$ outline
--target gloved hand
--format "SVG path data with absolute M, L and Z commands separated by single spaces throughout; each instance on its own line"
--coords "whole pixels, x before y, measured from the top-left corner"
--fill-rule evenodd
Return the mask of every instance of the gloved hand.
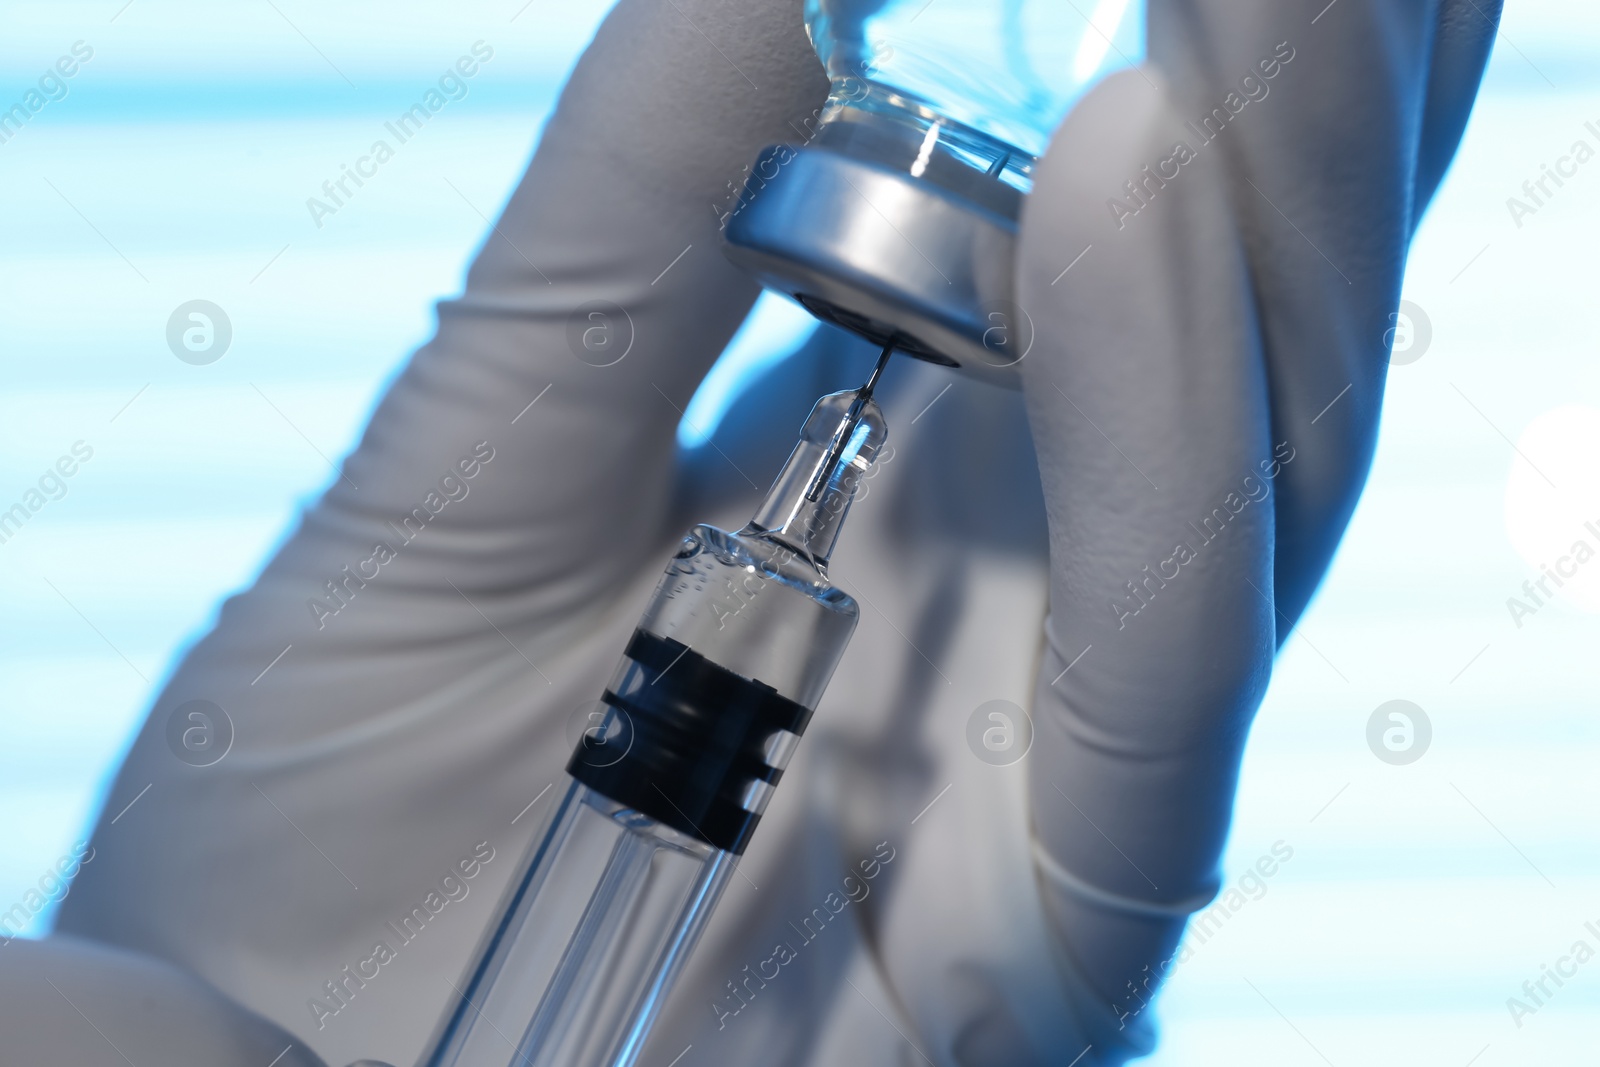
M 1041 878 L 1065 955 L 1128 1031 L 1172 959 L 1185 916 L 1214 895 L 1246 731 L 1266 687 L 1274 651 L 1286 641 L 1327 567 L 1365 480 L 1374 447 L 1392 323 L 1410 238 L 1460 139 L 1495 32 L 1499 3 L 1348 0 L 1307 5 L 1229 0 L 1151 0 L 1147 68 L 1109 78 L 1068 117 L 1042 163 L 1023 220 L 1016 298 L 1033 319 L 1038 341 L 1022 367 L 1051 530 L 1050 646 L 1037 686 L 1030 791 Z
M 650 586 L 687 522 L 672 511 L 678 498 L 675 428 L 698 383 L 748 312 L 759 288 L 718 249 L 719 216 L 762 146 L 804 136 L 829 88 L 805 35 L 799 0 L 621 0 L 573 71 L 527 172 L 472 264 L 462 298 L 440 303 L 438 330 L 394 383 L 332 486 L 248 591 L 225 602 L 214 629 L 183 658 L 127 756 L 94 839 L 97 855 L 64 904 L 59 927 L 175 961 L 307 1038 L 332 1064 L 365 1058 L 411 1063 L 443 1012 L 495 901 L 552 799 L 528 808 L 570 755 L 569 713 L 596 700 Z M 192 699 L 218 705 L 233 723 L 232 750 L 211 767 L 186 766 L 168 746 L 168 718 Z M 493 855 L 415 939 L 400 946 L 384 924 L 400 922 L 461 861 Z M 359 978 L 378 940 L 396 952 L 375 980 Z M 109 820 L 149 783 L 149 792 L 112 826 Z M 791 440 L 804 410 L 778 429 Z
M 4 943 L 0 961 L 0 1029 L 5 1035 L 4 1062 L 10 1067 L 41 1067 L 65 1063 L 77 1067 L 120 1067 L 129 1063 L 235 1067 L 325 1067 L 299 1039 L 234 1003 L 198 978 L 170 964 L 140 954 L 59 934 L 42 942 L 18 938 Z
M 98 855 L 63 906 L 61 927 L 174 960 L 304 1037 L 331 1063 L 369 1056 L 408 1063 L 446 1006 L 495 896 L 536 828 L 542 787 L 557 780 L 571 743 L 564 722 L 597 695 L 691 501 L 764 481 L 775 467 L 731 446 L 679 468 L 672 440 L 681 409 L 756 295 L 717 250 L 717 216 L 761 146 L 802 137 L 827 89 L 792 0 L 622 0 L 578 65 L 526 176 L 473 266 L 463 298 L 440 305 L 440 329 L 395 383 L 339 478 L 248 592 L 232 599 L 166 686 L 106 802 L 108 815 L 150 791 L 94 837 Z M 1387 323 L 1410 230 L 1458 136 L 1489 36 L 1428 5 L 1396 12 L 1371 0 L 1341 0 L 1313 26 L 1260 5 L 1167 5 L 1152 12 L 1152 71 L 1119 76 L 1092 94 L 1059 134 L 1025 218 L 1016 296 L 1038 327 L 1024 382 L 1051 522 L 1051 619 L 1030 767 L 1040 883 L 1025 858 L 991 873 L 1055 938 L 1063 975 L 1013 1033 L 986 1032 L 970 976 L 906 962 L 907 935 L 863 919 L 852 957 L 808 949 L 806 996 L 776 1003 L 794 1021 L 778 1036 L 740 1018 L 740 1041 L 768 1049 L 768 1062 L 804 1063 L 808 1026 L 850 1005 L 891 1044 L 899 1034 L 936 1062 L 982 1062 L 984 1049 L 1007 1048 L 1010 1062 L 1068 1060 L 1093 1042 L 1092 1062 L 1120 1062 L 1141 1040 L 1107 1003 L 1171 946 L 1184 914 L 1212 887 L 1245 727 L 1265 682 L 1275 638 L 1302 609 L 1342 528 L 1369 458 Z M 751 961 L 760 911 L 795 918 L 784 873 L 813 860 L 802 815 L 808 737 L 746 860 L 761 904 L 726 903 L 705 952 Z M 1196 115 L 1224 103 L 1229 84 L 1287 39 L 1295 51 L 1270 88 L 1118 230 L 1104 202 L 1171 153 L 1170 109 Z M 911 642 L 948 666 L 931 642 L 963 597 L 921 594 L 963 565 L 960 550 L 919 556 L 899 542 L 906 594 L 890 604 L 877 586 L 851 655 Z M 1163 561 L 1286 438 L 1295 452 L 1271 486 L 1121 627 L 1107 600 Z M 168 717 L 188 700 L 213 701 L 232 718 L 233 750 L 211 767 L 186 766 L 168 748 Z M 369 978 L 358 978 L 377 941 L 464 858 L 479 857 L 479 883 L 446 903 Z M 1009 825 L 920 837 L 896 871 L 941 848 L 958 865 L 991 840 L 1027 842 L 1021 815 Z M 908 875 L 871 903 L 929 901 L 949 919 L 986 902 L 971 886 L 931 885 Z M 786 447 L 817 388 L 794 392 L 800 364 L 787 369 L 791 415 L 757 391 L 767 441 Z M 918 430 L 951 415 L 1021 414 L 1014 398 L 963 385 Z M 978 650 L 996 676 L 949 684 L 991 692 L 1034 661 L 1008 647 Z M 1329 283 L 1327 263 L 1250 188 L 1248 177 L 1351 279 Z M 1041 613 L 1025 591 L 1010 621 L 1036 641 Z M 916 689 L 902 703 L 942 724 L 934 694 Z M 941 758 L 963 742 L 942 726 L 925 740 Z M 1004 975 L 1016 946 L 993 948 L 984 975 Z M 888 541 L 863 514 L 844 539 Z M 910 448 L 895 477 L 921 476 Z M 906 747 L 887 729 L 883 760 Z M 889 674 L 884 656 L 853 670 Z M 1011 468 L 1031 477 L 1025 448 Z

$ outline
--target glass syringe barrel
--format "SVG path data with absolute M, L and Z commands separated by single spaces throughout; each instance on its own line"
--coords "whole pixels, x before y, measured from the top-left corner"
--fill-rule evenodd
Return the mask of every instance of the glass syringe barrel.
M 828 581 L 827 563 L 854 491 L 887 437 L 882 415 L 866 388 L 824 396 L 816 405 L 788 462 L 750 524 L 735 534 L 699 525 L 684 536 L 567 766 L 571 781 L 541 837 L 517 873 L 449 1019 L 422 1064 L 433 1067 L 622 1067 L 634 1064 L 667 993 L 706 924 L 853 632 L 859 614 L 855 600 Z

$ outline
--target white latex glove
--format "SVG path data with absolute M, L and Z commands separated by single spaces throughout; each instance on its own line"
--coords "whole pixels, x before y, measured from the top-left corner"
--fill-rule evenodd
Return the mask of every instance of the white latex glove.
M 228 1067 L 325 1067 L 301 1040 L 235 1004 L 199 979 L 172 965 L 144 955 L 58 934 L 44 942 L 22 939 L 8 940 L 0 951 L 0 1061 L 10 1067 L 125 1067 L 129 1063 Z
M 1458 143 L 1492 42 L 1499 6 L 1471 0 L 1289 4 L 1232 0 L 1153 0 L 1149 14 L 1149 69 L 1116 75 L 1081 103 L 1056 134 L 1025 209 L 1016 298 L 1035 320 L 1038 342 L 1022 368 L 1049 516 L 1052 566 L 1049 651 L 1038 683 L 1031 793 L 1041 873 L 1064 952 L 1119 1015 L 1137 1016 L 1171 957 L 1185 916 L 1214 895 L 1245 737 L 1270 675 L 1271 662 L 1321 579 L 1365 481 L 1374 447 L 1393 319 L 1409 240 Z M 1138 201 L 1123 186 L 1152 174 Z
M 829 88 L 804 32 L 799 0 L 621 0 L 575 68 L 526 174 L 471 267 L 463 297 L 439 305 L 439 329 L 392 386 L 338 478 L 248 592 L 226 601 L 215 629 L 189 652 L 158 698 L 111 791 L 106 818 L 152 787 L 114 827 L 104 820 L 94 839 L 98 854 L 65 903 L 59 927 L 171 959 L 305 1036 L 332 1063 L 370 1057 L 410 1063 L 444 1011 L 503 882 L 526 848 L 544 808 L 512 821 L 560 771 L 570 753 L 569 713 L 597 698 L 652 581 L 688 521 L 672 513 L 677 489 L 676 426 L 698 383 L 747 314 L 759 287 L 720 254 L 718 210 L 764 145 L 802 137 Z M 345 965 L 357 967 L 380 937 L 482 843 L 495 857 L 375 981 L 347 984 L 352 1006 L 330 1019 L 307 1009 Z M 212 767 L 189 767 L 172 755 L 165 731 L 174 708 L 193 699 L 223 707 L 236 732 L 231 752 Z M 427 525 L 408 542 L 396 529 L 419 508 Z M 627 309 L 607 322 L 588 317 L 595 301 Z M 328 583 L 341 583 L 346 605 L 326 616 L 307 604 L 340 605 Z M 792 441 L 798 417 L 780 429 Z
M 820 1063 L 848 1048 L 862 1062 L 1015 1063 L 1120 1062 L 1147 1039 L 1108 1003 L 1175 939 L 1182 918 L 1212 887 L 1245 728 L 1265 681 L 1276 634 L 1269 596 L 1292 618 L 1303 608 L 1347 517 L 1370 453 L 1385 326 L 1414 216 L 1450 155 L 1483 58 L 1487 34 L 1429 35 L 1439 11 L 1342 0 L 1313 27 L 1261 6 L 1164 6 L 1152 13 L 1152 59 L 1176 88 L 1165 106 L 1139 74 L 1121 75 L 1090 95 L 1058 137 L 1025 218 L 1017 296 L 1039 327 L 1023 372 L 1051 521 L 1053 621 L 1037 699 L 1032 814 L 1041 860 L 1036 886 L 1020 776 L 999 783 L 963 749 L 965 713 L 987 696 L 1026 700 L 1044 608 L 1042 520 L 1017 397 L 963 384 L 912 426 L 942 372 L 902 367 L 903 419 L 890 421 L 907 455 L 851 520 L 835 571 L 871 598 L 860 633 L 745 862 L 753 890 L 734 886 L 646 1055 L 664 1063 L 690 1042 L 711 1062 Z M 794 363 L 757 392 L 718 447 L 679 469 L 672 440 L 680 409 L 756 293 L 717 251 L 717 211 L 760 146 L 800 138 L 826 89 L 792 1 L 622 0 L 577 68 L 528 173 L 430 341 L 395 384 L 338 481 L 248 593 L 233 598 L 160 695 L 106 805 L 114 813 L 150 784 L 139 804 L 94 837 L 98 855 L 63 907 L 61 927 L 173 960 L 304 1037 L 328 1060 L 412 1060 L 448 1003 L 494 898 L 538 824 L 537 798 L 571 750 L 565 721 L 599 692 L 674 537 L 711 507 L 748 478 L 764 485 L 817 391 Z M 725 978 L 767 953 L 765 921 L 801 917 L 879 837 L 894 837 L 903 855 L 835 948 L 807 950 L 805 985 L 761 1000 L 724 1032 L 706 1006 Z M 1287 36 L 1297 55 L 1209 148 L 1119 232 L 1108 232 L 1105 198 L 1170 152 L 1164 107 L 1197 115 Z M 1111 626 L 1108 593 L 1160 561 L 1286 434 L 1299 429 L 1269 505 L 1255 503 L 1121 631 Z M 371 982 L 340 976 L 464 858 L 494 857 Z M 172 709 L 197 698 L 223 706 L 236 728 L 232 752 L 205 769 L 175 760 L 165 736 Z M 633 345 L 615 366 L 589 366 L 570 347 L 597 299 L 627 308 Z M 1333 290 L 1323 261 L 1241 181 L 1248 175 L 1353 279 Z M 332 617 L 326 583 L 371 568 Z M 403 545 L 391 526 L 420 506 L 438 512 Z M 348 994 L 330 1018 L 307 1006 L 335 981 Z M 1305 423 L 1349 381 L 1353 389 L 1311 428 Z M 1050 281 L 1088 243 L 1096 246 L 1055 286 Z M 944 808 L 918 814 L 949 780 Z M 842 796 L 877 802 L 833 814 Z

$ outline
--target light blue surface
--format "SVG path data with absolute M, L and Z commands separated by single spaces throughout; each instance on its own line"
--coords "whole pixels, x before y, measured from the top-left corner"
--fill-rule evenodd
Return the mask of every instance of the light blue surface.
M 17 136 L 0 145 L 0 345 L 0 508 L 8 507 L 79 440 L 94 454 L 0 552 L 0 911 L 19 900 L 83 832 L 153 689 L 227 594 L 245 585 L 354 440 L 383 384 L 431 325 L 431 301 L 455 292 L 484 227 L 518 178 L 557 86 L 602 9 L 598 3 L 359 4 L 107 2 L 7 4 L 0 44 L 0 107 L 7 107 L 79 39 L 95 54 Z M 1575 476 L 1600 456 L 1600 376 L 1592 314 L 1600 231 L 1600 159 L 1587 164 L 1518 229 L 1505 203 L 1581 138 L 1600 144 L 1600 13 L 1589 3 L 1512 3 L 1486 91 L 1455 169 L 1417 241 L 1405 292 L 1431 319 L 1432 345 L 1416 363 L 1395 367 L 1373 480 L 1323 593 L 1283 655 L 1251 744 L 1228 863 L 1233 882 L 1279 839 L 1295 853 L 1181 968 L 1161 1008 L 1168 1042 L 1152 1064 L 1512 1064 L 1578 1062 L 1592 1049 L 1600 962 L 1589 963 L 1518 1029 L 1506 1000 L 1600 924 L 1596 687 L 1600 597 L 1591 590 L 1514 624 L 1505 604 L 1548 558 L 1516 551 L 1549 533 L 1530 461 L 1580 497 L 1575 509 L 1600 520 L 1600 495 Z M 314 227 L 304 201 L 480 38 L 496 55 L 449 106 L 337 215 Z M 228 309 L 236 339 L 223 361 L 199 368 L 175 361 L 162 336 L 171 309 L 198 296 Z M 1433 748 L 1412 766 L 1388 767 L 1366 749 L 1365 721 L 1382 701 L 1415 700 L 1433 720 Z M 747 368 L 779 357 L 808 327 L 781 304 L 734 343 Z M 741 376 L 725 365 L 691 408 L 685 440 L 710 429 Z M 1523 435 L 1563 404 L 1568 436 Z

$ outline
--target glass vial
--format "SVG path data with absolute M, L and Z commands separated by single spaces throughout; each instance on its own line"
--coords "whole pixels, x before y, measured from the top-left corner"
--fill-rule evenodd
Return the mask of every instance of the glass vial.
M 935 0 L 806 0 L 806 23 L 815 49 L 834 84 L 824 121 L 864 122 L 887 131 L 896 126 L 921 133 L 957 159 L 1027 192 L 1033 163 L 1070 106 L 1097 75 L 1135 61 L 1142 54 L 1140 6 L 1135 0 Z

